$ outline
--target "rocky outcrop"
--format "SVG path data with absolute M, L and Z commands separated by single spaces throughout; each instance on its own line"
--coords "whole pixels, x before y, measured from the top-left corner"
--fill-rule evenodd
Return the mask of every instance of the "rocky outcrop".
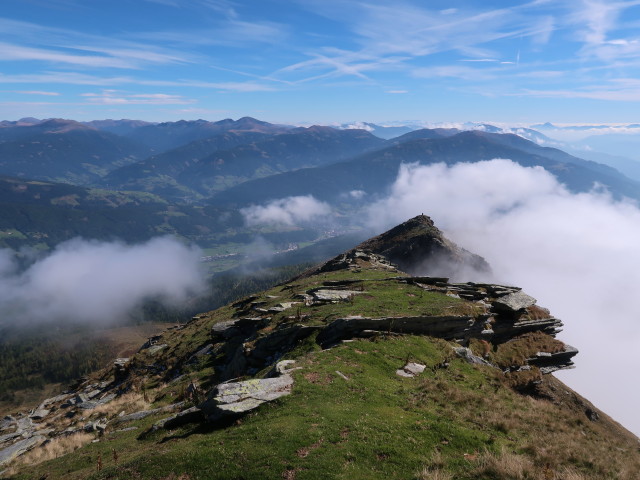
M 456 278 L 463 277 L 465 272 L 472 271 L 481 274 L 490 274 L 491 268 L 483 258 L 464 249 L 447 239 L 427 215 L 419 215 L 382 234 L 365 241 L 349 251 L 304 274 L 306 276 L 322 272 L 338 270 L 346 261 L 352 269 L 358 258 L 367 260 L 374 267 L 392 268 L 396 266 L 402 271 L 413 274 L 443 275 Z
M 527 359 L 527 364 L 537 366 L 543 374 L 549 374 L 562 369 L 573 368 L 573 363 L 572 359 L 578 352 L 577 348 L 565 344 L 564 349 L 559 352 L 537 352 L 535 356 Z
M 6 417 L 0 421 L 0 466 L 8 464 L 16 458 L 49 439 L 83 431 L 88 433 L 93 432 L 97 434 L 103 433 L 108 423 L 103 419 L 85 422 L 85 416 L 90 415 L 92 410 L 99 406 L 104 405 L 114 400 L 117 396 L 116 384 L 110 382 L 90 383 L 86 381 L 73 384 L 73 389 L 59 395 L 43 400 L 39 406 L 29 412 Z
M 472 339 L 480 339 L 497 345 L 527 333 L 542 332 L 553 337 L 561 330 L 562 322 L 535 304 L 536 300 L 516 287 L 501 285 L 469 282 L 465 283 L 451 283 L 444 277 L 413 277 L 399 276 L 384 280 L 374 280 L 379 287 L 381 282 L 389 282 L 389 289 L 396 289 L 398 284 L 410 284 L 426 290 L 471 301 L 469 314 L 372 317 L 352 316 L 334 319 L 323 325 L 311 325 L 284 323 L 272 325 L 272 316 L 244 317 L 216 323 L 211 330 L 211 339 L 215 349 L 225 348 L 227 361 L 222 370 L 226 379 L 258 371 L 275 362 L 306 338 L 315 335 L 315 342 L 323 348 L 328 348 L 349 339 L 391 334 L 424 335 L 455 341 L 465 348 Z M 297 295 L 309 306 L 319 306 L 329 303 L 347 302 L 356 295 L 366 293 L 368 279 L 326 282 L 320 287 L 315 287 Z M 540 352 L 539 356 L 522 365 L 536 365 L 544 374 L 573 366 L 571 359 L 578 351 L 568 346 L 563 352 Z M 256 305 L 266 303 L 254 297 L 235 304 L 239 314 L 245 313 Z M 473 358 L 462 355 L 468 360 Z
M 475 334 L 479 335 L 482 328 L 482 322 L 478 323 L 474 317 L 465 315 L 458 316 L 427 316 L 405 317 L 384 317 L 380 318 L 352 317 L 342 318 L 335 320 L 321 330 L 316 341 L 325 349 L 347 339 L 362 336 L 371 336 L 372 332 L 383 333 L 395 333 L 417 335 L 425 335 L 453 340 L 468 338 Z
M 280 376 L 273 378 L 255 379 L 239 382 L 230 382 L 217 385 L 210 394 L 208 399 L 199 407 L 208 421 L 215 422 L 225 418 L 238 416 L 254 409 L 266 402 L 275 400 L 291 393 L 294 381 L 285 367 L 291 363 L 282 362 L 275 367 Z
M 347 252 L 343 253 L 319 266 L 311 269 L 301 274 L 299 278 L 306 277 L 322 273 L 343 270 L 357 270 L 361 268 L 363 264 L 370 268 L 374 268 L 397 271 L 397 266 L 392 263 L 385 257 L 357 247 Z
M 35 435 L 16 442 L 4 449 L 0 450 L 0 467 L 1 467 L 9 463 L 16 458 L 46 440 L 46 437 L 39 435 Z

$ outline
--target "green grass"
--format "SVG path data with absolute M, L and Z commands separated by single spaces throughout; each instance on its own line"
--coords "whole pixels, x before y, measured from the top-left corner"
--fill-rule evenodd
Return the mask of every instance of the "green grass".
M 11 238 L 23 240 L 27 238 L 23 233 L 15 229 L 6 229 L 1 231 L 0 232 L 0 239 L 9 238 Z
M 266 405 L 225 429 L 192 425 L 169 432 L 163 431 L 140 436 L 160 415 L 132 424 L 139 427 L 135 432 L 110 432 L 98 443 L 88 445 L 75 453 L 25 470 L 16 479 L 35 478 L 49 472 L 50 478 L 81 479 L 170 479 L 187 473 L 189 480 L 258 478 L 263 479 L 414 479 L 437 451 L 443 469 L 462 479 L 516 478 L 505 476 L 485 476 L 481 463 L 468 460 L 465 455 L 499 454 L 503 450 L 515 455 L 526 455 L 533 467 L 541 470 L 550 457 L 555 472 L 567 467 L 587 475 L 590 470 L 599 476 L 581 478 L 617 478 L 615 467 L 593 464 L 583 447 L 597 436 L 606 436 L 597 425 L 584 421 L 579 424 L 583 434 L 572 440 L 573 453 L 565 458 L 551 455 L 554 435 L 565 440 L 580 419 L 566 410 L 559 417 L 557 408 L 549 402 L 529 400 L 502 386 L 499 372 L 488 367 L 472 366 L 454 359 L 447 370 L 435 367 L 450 356 L 451 344 L 426 337 L 407 337 L 357 341 L 325 351 L 307 353 L 298 357 L 294 391 L 290 396 Z M 394 373 L 407 359 L 422 362 L 429 367 L 419 378 L 401 378 Z M 98 455 L 103 459 L 104 470 L 95 472 Z M 114 448 L 119 454 L 118 466 L 112 459 Z M 605 449 L 606 437 L 598 444 Z M 350 379 L 345 381 L 336 371 Z
M 295 384 L 291 395 L 265 405 L 232 424 L 221 426 L 192 424 L 170 431 L 148 432 L 150 425 L 168 414 L 159 414 L 131 424 L 138 430 L 118 433 L 112 423 L 104 437 L 66 456 L 24 469 L 13 478 L 22 480 L 49 475 L 47 479 L 192 479 L 410 479 L 451 478 L 473 480 L 621 479 L 632 480 L 640 467 L 637 441 L 606 418 L 591 423 L 584 414 L 585 402 L 551 376 L 544 379 L 546 391 L 556 396 L 549 400 L 521 395 L 511 388 L 512 380 L 496 368 L 466 364 L 452 353 L 456 344 L 424 336 L 381 336 L 368 340 L 356 340 L 322 351 L 311 336 L 285 354 L 284 359 L 296 359 Z M 363 269 L 359 271 L 338 271 L 305 278 L 272 288 L 258 295 L 256 300 L 265 302 L 264 308 L 295 300 L 296 295 L 330 280 L 359 280 L 349 287 L 361 292 L 348 301 L 320 306 L 299 306 L 273 315 L 267 332 L 280 322 L 319 324 L 346 315 L 440 315 L 453 313 L 480 313 L 474 303 L 421 289 L 397 280 L 397 271 Z M 139 391 L 144 388 L 156 407 L 179 401 L 189 380 L 197 380 L 206 391 L 217 383 L 216 367 L 223 357 L 206 357 L 188 368 L 180 363 L 211 340 L 209 334 L 212 324 L 252 313 L 227 306 L 204 315 L 180 330 L 165 331 L 161 342 L 170 346 L 152 357 L 143 351 L 134 357 L 135 367 L 158 363 L 186 374 L 180 381 L 167 384 L 160 375 L 143 374 L 133 379 Z M 546 345 L 547 339 L 530 334 L 500 347 L 491 355 L 508 363 Z M 394 373 L 409 360 L 427 365 L 425 372 L 416 378 L 403 378 Z M 96 472 L 97 458 L 101 457 L 104 469 Z M 113 458 L 114 449 L 118 455 L 118 464 Z

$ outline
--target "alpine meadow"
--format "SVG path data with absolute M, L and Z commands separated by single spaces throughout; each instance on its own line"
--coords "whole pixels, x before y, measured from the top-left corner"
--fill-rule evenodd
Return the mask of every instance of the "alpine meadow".
M 14 480 L 410 479 L 417 480 L 637 480 L 640 476 L 639 362 L 640 324 L 635 293 L 640 283 L 640 3 L 634 0 L 431 1 L 333 0 L 110 0 L 5 0 L 0 15 L 0 479 Z

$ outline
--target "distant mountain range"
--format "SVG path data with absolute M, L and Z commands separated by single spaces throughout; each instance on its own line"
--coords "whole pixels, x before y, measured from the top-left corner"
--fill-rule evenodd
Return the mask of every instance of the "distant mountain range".
M 75 235 L 103 238 L 141 239 L 160 233 L 174 233 L 211 245 L 219 245 L 221 236 L 239 244 L 251 238 L 242 224 L 239 208 L 286 197 L 311 194 L 342 209 L 348 217 L 364 203 L 384 194 L 396 178 L 400 165 L 410 163 L 422 164 L 472 162 L 506 157 L 524 166 L 542 166 L 574 191 L 589 191 L 595 183 L 606 186 L 614 195 L 640 199 L 640 163 L 626 158 L 579 150 L 575 145 L 554 139 L 536 129 L 520 128 L 507 129 L 486 124 L 461 124 L 455 128 L 418 128 L 414 125 L 382 126 L 370 123 L 345 124 L 339 128 L 316 126 L 305 128 L 273 124 L 248 117 L 210 122 L 204 120 L 152 123 L 135 120 L 103 120 L 86 122 L 58 119 L 39 120 L 32 118 L 0 122 L 0 176 L 0 195 L 4 210 L 0 227 L 5 229 L 3 244 L 19 249 L 20 245 L 43 243 L 49 246 Z M 354 191 L 369 194 L 356 199 L 347 194 Z M 603 163 L 616 164 L 625 174 Z
M 80 184 L 89 184 L 98 180 L 111 169 L 143 159 L 153 152 L 150 148 L 138 142 L 112 133 L 100 131 L 74 121 L 54 119 L 28 126 L 11 126 L 0 128 L 0 174 L 26 178 L 59 181 Z
M 86 188 L 72 185 L 27 180 L 0 176 L 0 248 L 6 247 L 18 250 L 24 246 L 29 245 L 44 249 L 51 248 L 61 242 L 78 236 L 90 239 L 111 240 L 119 239 L 128 242 L 140 242 L 159 235 L 174 234 L 202 243 L 211 242 L 211 236 L 218 238 L 230 228 L 242 228 L 243 220 L 238 212 L 212 206 L 200 207 L 172 204 L 152 194 L 133 192 L 121 192 Z
M 191 191 L 201 195 L 208 195 L 248 180 L 306 167 L 318 166 L 342 160 L 362 153 L 382 145 L 384 141 L 363 130 L 338 130 L 328 127 L 292 128 L 285 133 L 273 135 L 252 131 L 246 132 L 231 131 L 203 140 L 197 140 L 186 145 L 112 172 L 103 181 L 111 187 L 137 189 L 184 197 L 184 191 Z
M 640 199 L 640 184 L 626 177 L 611 167 L 577 158 L 554 148 L 543 147 L 513 134 L 498 134 L 475 131 L 460 132 L 443 130 L 436 131 L 425 129 L 406 134 L 407 142 L 401 137 L 389 141 L 386 147 L 346 161 L 315 168 L 302 169 L 251 181 L 241 184 L 214 195 L 210 201 L 215 204 L 242 205 L 264 202 L 275 198 L 297 195 L 312 194 L 322 200 L 335 201 L 348 191 L 359 190 L 372 194 L 386 191 L 395 179 L 401 164 L 417 162 L 424 165 L 443 162 L 450 165 L 459 162 L 474 162 L 496 158 L 508 158 L 524 166 L 542 166 L 574 191 L 589 191 L 595 182 L 605 185 L 615 194 Z

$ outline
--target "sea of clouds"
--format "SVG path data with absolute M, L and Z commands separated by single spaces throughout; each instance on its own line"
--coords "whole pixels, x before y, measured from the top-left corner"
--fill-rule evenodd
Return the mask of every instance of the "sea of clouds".
M 639 364 L 637 350 L 640 340 L 640 314 L 636 294 L 640 279 L 640 210 L 634 201 L 615 201 L 609 194 L 596 186 L 588 193 L 571 193 L 542 167 L 525 168 L 509 160 L 497 159 L 473 164 L 462 163 L 448 167 L 443 164 L 427 166 L 403 165 L 388 196 L 369 206 L 369 223 L 380 232 L 422 212 L 429 215 L 447 236 L 463 247 L 484 257 L 491 265 L 496 281 L 521 287 L 566 324 L 559 338 L 579 349 L 581 353 L 575 358 L 576 368 L 556 375 L 634 432 L 640 435 L 640 418 L 637 414 L 637 405 L 640 398 L 640 385 L 636 380 Z
M 126 319 L 129 314 L 149 299 L 157 299 L 167 306 L 178 305 L 194 294 L 200 293 L 204 286 L 204 276 L 199 263 L 201 252 L 170 237 L 159 237 L 142 244 L 128 245 L 118 242 L 101 242 L 76 239 L 60 244 L 46 256 L 37 258 L 25 269 L 18 269 L 14 254 L 9 250 L 0 250 L 0 325 L 27 326 L 37 323 L 68 321 L 106 324 Z

